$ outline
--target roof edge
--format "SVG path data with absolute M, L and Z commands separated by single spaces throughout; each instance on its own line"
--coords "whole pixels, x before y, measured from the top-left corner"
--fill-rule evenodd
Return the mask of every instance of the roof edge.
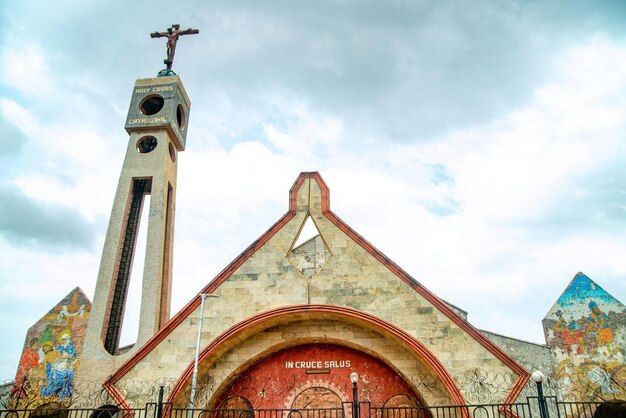
M 118 381 L 160 343 L 200 305 L 201 301 L 200 295 L 213 293 L 225 280 L 283 227 L 287 223 L 296 215 L 297 205 L 297 193 L 306 179 L 314 179 L 322 190 L 322 208 L 329 209 L 329 189 L 319 172 L 301 172 L 289 191 L 289 210 L 273 225 L 257 239 L 253 242 L 203 288 L 151 338 L 132 356 L 115 371 L 105 382 L 105 388 L 114 388 L 114 384 Z
M 201 301 L 200 294 L 212 294 L 221 284 L 296 215 L 297 205 L 297 193 L 306 179 L 313 179 L 319 186 L 322 193 L 322 214 L 378 261 L 417 292 L 496 357 L 515 372 L 518 376 L 504 402 L 512 402 L 516 399 L 531 374 L 528 371 L 466 320 L 454 311 L 445 302 L 419 283 L 415 279 L 348 225 L 340 218 L 330 210 L 330 190 L 318 172 L 301 172 L 291 188 L 289 194 L 289 211 L 241 253 L 177 313 L 151 338 L 131 357 L 124 363 L 102 384 L 115 400 L 121 395 L 114 385 L 129 371 L 144 358 L 197 308 Z
M 376 248 L 363 237 L 354 230 L 330 210 L 321 211 L 328 219 L 372 256 L 388 268 L 394 274 L 406 283 L 418 293 L 432 304 L 458 326 L 470 335 L 481 345 L 490 352 L 518 375 L 517 379 L 509 393 L 504 400 L 505 403 L 513 402 L 517 397 L 531 374 L 507 353 L 490 340 L 476 328 L 454 311 L 448 304 L 422 285 L 383 253 Z

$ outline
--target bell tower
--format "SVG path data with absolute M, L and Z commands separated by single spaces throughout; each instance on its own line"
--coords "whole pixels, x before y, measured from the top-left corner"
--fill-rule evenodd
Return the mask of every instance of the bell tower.
M 101 374 L 105 377 L 118 367 L 161 328 L 169 318 L 171 287 L 172 255 L 177 168 L 177 154 L 185 149 L 190 101 L 178 76 L 169 70 L 166 76 L 136 80 L 125 125 L 129 139 L 116 193 L 104 245 L 89 324 L 84 343 L 81 371 L 92 380 Z M 141 290 L 140 324 L 136 344 L 121 354 L 119 344 L 124 311 L 142 211 L 148 211 L 147 222 L 147 241 Z M 144 205 L 146 195 L 150 195 L 149 208 Z

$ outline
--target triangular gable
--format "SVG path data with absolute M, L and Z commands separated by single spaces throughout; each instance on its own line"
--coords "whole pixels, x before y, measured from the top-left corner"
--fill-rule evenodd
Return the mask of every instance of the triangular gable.
M 603 399 L 610 398 L 621 399 L 624 395 L 624 387 L 617 382 L 624 381 L 625 373 L 624 365 L 626 325 L 626 307 L 585 274 L 578 272 L 551 308 L 542 321 L 546 342 L 551 348 L 557 363 L 552 377 L 562 383 L 561 393 L 574 399 L 587 400 L 592 391 Z M 577 365 L 572 369 L 571 364 Z
M 28 335 L 39 324 L 42 322 L 55 321 L 60 324 L 61 324 L 64 319 L 87 316 L 90 310 L 91 302 L 80 287 L 76 287 L 58 302 L 45 314 L 36 321 L 28 330 Z M 28 347 L 28 341 L 25 341 L 24 349 Z
M 554 328 L 558 330 L 561 323 L 563 328 L 569 328 L 574 334 L 579 329 L 581 333 L 589 319 L 593 306 L 597 306 L 608 315 L 612 313 L 619 314 L 626 311 L 626 307 L 594 281 L 582 272 L 578 272 L 573 278 L 543 318 L 542 322 L 547 345 L 555 346 L 563 346 L 563 342 L 556 338 Z M 573 339 L 571 345 L 575 344 Z
M 18 366 L 12 396 L 18 398 L 27 403 L 32 401 L 40 394 L 50 396 L 56 396 L 61 399 L 72 396 L 71 380 L 67 385 L 55 385 L 56 381 L 48 381 L 48 374 L 43 379 L 35 372 L 43 361 L 46 355 L 46 351 L 51 352 L 63 350 L 72 358 L 76 360 L 80 358 L 88 320 L 91 309 L 91 302 L 80 288 L 76 287 L 56 304 L 27 330 L 24 346 Z M 69 366 L 72 371 L 77 367 L 78 362 L 71 362 Z M 38 389 L 43 385 L 46 389 Z
M 582 272 L 578 272 L 570 282 L 546 315 L 546 318 L 551 312 L 564 307 L 570 307 L 575 305 L 589 303 L 594 300 L 597 303 L 602 303 L 607 305 L 609 309 L 616 309 L 615 306 L 622 306 L 622 310 L 624 306 L 621 302 L 611 295 L 598 284 Z
M 114 385 L 119 380 L 138 363 L 199 307 L 200 303 L 200 294 L 210 294 L 214 292 L 240 267 L 248 260 L 279 231 L 293 219 L 302 207 L 302 202 L 298 202 L 298 191 L 305 181 L 309 179 L 317 184 L 321 192 L 320 210 L 322 215 L 362 249 L 434 306 L 437 310 L 448 318 L 518 376 L 503 402 L 510 402 L 514 400 L 528 379 L 529 373 L 512 358 L 456 313 L 444 302 L 414 279 L 386 256 L 372 245 L 344 222 L 330 210 L 329 197 L 329 189 L 318 172 L 306 172 L 300 174 L 290 191 L 290 198 L 289 211 L 263 235 L 255 241 L 221 272 L 206 286 L 152 338 L 132 357 L 113 374 L 104 385 L 119 402 Z

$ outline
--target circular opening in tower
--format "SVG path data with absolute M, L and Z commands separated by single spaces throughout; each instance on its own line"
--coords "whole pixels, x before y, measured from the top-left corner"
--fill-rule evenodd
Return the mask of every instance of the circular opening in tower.
M 148 153 L 153 151 L 157 146 L 158 142 L 156 138 L 152 136 L 146 136 L 142 138 L 137 142 L 137 149 L 139 153 Z
M 171 142 L 169 144 L 168 150 L 169 148 L 169 155 L 172 162 L 176 162 L 176 152 L 175 148 Z
M 159 112 L 163 108 L 164 104 L 164 98 L 159 95 L 151 95 L 143 99 L 139 106 L 140 111 L 145 115 L 153 115 Z
M 178 124 L 181 130 L 185 128 L 185 114 L 184 109 L 180 103 L 177 107 L 176 118 Z

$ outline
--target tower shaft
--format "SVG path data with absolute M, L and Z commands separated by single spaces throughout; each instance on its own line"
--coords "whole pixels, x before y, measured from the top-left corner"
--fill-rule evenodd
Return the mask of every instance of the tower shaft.
M 129 137 L 125 158 L 118 184 L 104 245 L 89 324 L 84 344 L 80 374 L 87 380 L 103 380 L 158 331 L 169 320 L 171 295 L 174 221 L 178 151 L 185 150 L 186 122 L 190 103 L 178 76 L 136 80 L 126 124 Z M 137 341 L 132 348 L 120 351 L 120 339 L 133 263 L 137 250 L 137 237 L 141 220 L 147 221 L 147 240 L 141 289 L 141 300 Z M 150 196 L 149 207 L 146 198 Z

